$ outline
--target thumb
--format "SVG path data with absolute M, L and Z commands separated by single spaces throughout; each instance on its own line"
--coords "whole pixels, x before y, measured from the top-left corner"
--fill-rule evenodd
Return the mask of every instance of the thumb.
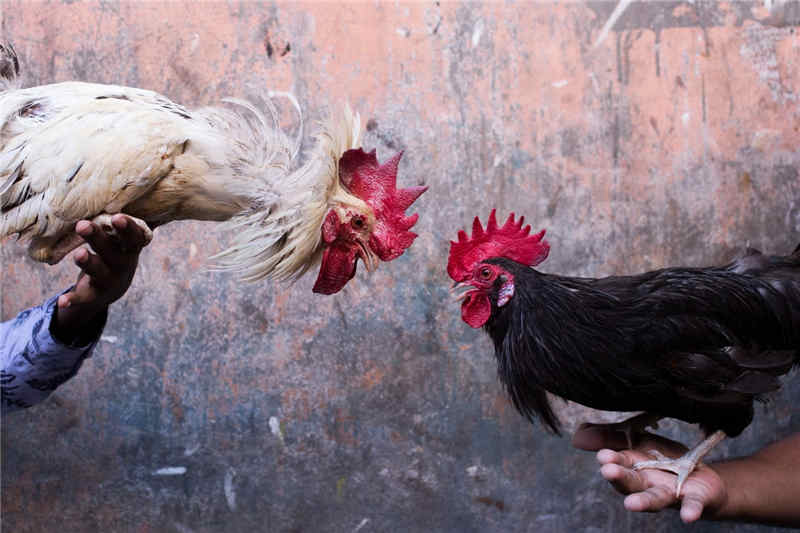
M 59 296 L 57 303 L 58 307 L 62 309 L 94 302 L 96 298 L 94 291 L 91 287 L 87 287 L 80 290 L 72 290 Z
M 81 272 L 77 279 L 73 288 L 69 291 L 59 296 L 57 303 L 59 308 L 64 309 L 69 307 L 96 303 L 97 297 L 96 289 L 92 285 L 89 278 L 85 273 Z

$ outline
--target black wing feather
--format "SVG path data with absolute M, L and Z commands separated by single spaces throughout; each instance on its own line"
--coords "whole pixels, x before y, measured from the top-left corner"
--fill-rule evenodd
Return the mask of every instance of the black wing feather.
M 598 279 L 561 277 L 541 273 L 507 259 L 495 258 L 487 261 L 501 266 L 514 276 L 516 292 L 510 303 L 497 309 L 494 294 L 492 315 L 485 327 L 495 343 L 499 374 L 518 410 L 529 419 L 537 414 L 550 429 L 558 432 L 558 423 L 544 391 L 594 408 L 621 411 L 648 411 L 736 434 L 751 422 L 753 400 L 780 387 L 779 377 L 797 364 L 800 344 L 800 250 L 788 257 L 766 256 L 751 248 L 740 258 L 725 267 L 664 269 L 635 276 L 620 276 Z

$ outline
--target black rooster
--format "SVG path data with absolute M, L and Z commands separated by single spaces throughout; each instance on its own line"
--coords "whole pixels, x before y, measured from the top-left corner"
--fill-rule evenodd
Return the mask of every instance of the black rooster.
M 707 268 L 669 268 L 632 276 L 616 276 L 599 279 L 566 277 L 542 273 L 530 268 L 544 260 L 550 250 L 543 231 L 535 235 L 511 214 L 504 226 L 498 227 L 493 210 L 485 230 L 476 216 L 471 237 L 461 230 L 458 241 L 451 243 L 448 271 L 456 287 L 468 287 L 462 298 L 462 319 L 474 329 L 483 326 L 494 342 L 499 376 L 519 412 L 530 420 L 536 415 L 556 433 L 560 427 L 545 391 L 596 409 L 618 411 L 646 411 L 648 423 L 666 416 L 701 425 L 708 438 L 681 458 L 641 462 L 635 468 L 658 468 L 678 473 L 677 492 L 701 458 L 726 436 L 738 436 L 753 419 L 753 401 L 781 386 L 777 377 L 788 372 L 800 359 L 800 246 L 791 256 L 765 256 L 753 249 L 727 266 Z

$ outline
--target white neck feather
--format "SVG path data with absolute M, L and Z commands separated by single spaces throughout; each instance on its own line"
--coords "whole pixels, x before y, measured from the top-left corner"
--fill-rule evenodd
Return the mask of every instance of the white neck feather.
M 290 166 L 296 157 L 296 151 L 283 133 L 267 127 L 262 118 L 262 126 L 273 131 L 265 133 L 258 165 L 246 165 L 261 176 L 250 176 L 258 181 L 257 194 L 250 185 L 251 206 L 225 223 L 224 229 L 234 237 L 229 248 L 212 257 L 219 269 L 235 272 L 248 281 L 260 280 L 267 277 L 278 280 L 296 279 L 318 262 L 321 256 L 321 228 L 323 220 L 331 205 L 335 202 L 363 206 L 363 202 L 340 186 L 338 171 L 339 161 L 344 151 L 361 146 L 361 118 L 346 107 L 339 114 L 332 116 L 322 124 L 313 149 L 306 163 L 295 171 L 290 171 Z M 256 115 L 260 116 L 257 110 L 248 104 L 238 101 Z

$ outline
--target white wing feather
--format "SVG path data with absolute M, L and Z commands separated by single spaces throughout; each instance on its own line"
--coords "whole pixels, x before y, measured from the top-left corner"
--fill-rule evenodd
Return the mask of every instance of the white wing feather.
M 9 97 L 0 96 L 0 116 L 5 118 L 0 139 L 0 183 L 4 184 L 0 194 L 0 236 L 16 233 L 47 237 L 56 235 L 79 219 L 93 217 L 103 212 L 114 213 L 146 192 L 170 171 L 175 157 L 182 152 L 186 138 L 179 122 L 187 120 L 159 107 L 147 91 L 127 90 L 134 95 L 126 96 L 126 88 L 76 83 L 68 83 L 17 91 Z M 133 100 L 134 96 L 143 96 L 148 105 Z M 13 108 L 26 110 L 14 116 Z M 119 97 L 96 98 L 110 93 Z

